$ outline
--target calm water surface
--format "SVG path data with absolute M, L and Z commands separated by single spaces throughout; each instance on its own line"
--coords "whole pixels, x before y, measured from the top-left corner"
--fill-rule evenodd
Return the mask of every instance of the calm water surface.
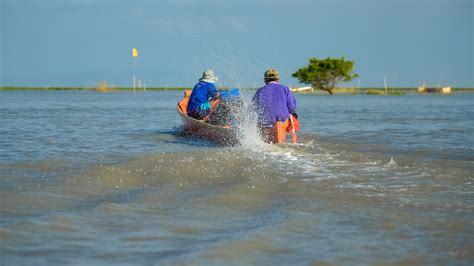
M 95 265 L 241 265 L 245 264 L 284 265 L 365 265 L 369 264 L 456 265 L 473 265 L 474 258 L 474 94 L 382 96 L 353 95 L 349 96 L 296 95 L 301 124 L 300 145 L 267 145 L 256 139 L 252 129 L 243 130 L 240 146 L 224 147 L 198 139 L 179 137 L 180 122 L 174 106 L 183 92 L 127 92 L 103 93 L 72 91 L 0 91 L 0 265 L 90 264 Z

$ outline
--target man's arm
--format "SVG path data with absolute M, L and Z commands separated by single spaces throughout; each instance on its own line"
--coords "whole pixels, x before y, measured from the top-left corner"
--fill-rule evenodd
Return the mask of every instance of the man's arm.
M 209 97 L 207 98 L 216 99 L 220 96 L 220 93 L 216 88 L 214 84 L 212 84 L 211 86 L 210 84 L 209 91 L 209 95 L 208 93 Z
M 296 112 L 296 101 L 291 91 L 288 89 L 287 101 L 287 105 L 288 111 L 290 114 L 295 114 Z

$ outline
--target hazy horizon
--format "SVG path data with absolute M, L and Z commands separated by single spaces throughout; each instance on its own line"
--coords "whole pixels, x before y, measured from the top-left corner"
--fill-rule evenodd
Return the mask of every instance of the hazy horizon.
M 474 87 L 473 56 L 473 4 L 471 0 L 397 1 L 393 0 L 301 1 L 190 1 L 136 1 L 114 0 L 97 2 L 89 0 L 65 1 L 1 0 L 0 86 L 13 86 L 92 87 L 102 80 L 120 87 L 131 87 L 133 73 L 149 87 L 188 87 L 194 84 L 206 68 L 214 69 L 219 78 L 219 86 L 255 87 L 261 85 L 263 72 L 268 68 L 276 68 L 281 72 L 282 83 L 292 86 L 302 86 L 291 74 L 308 63 L 309 58 L 344 57 L 355 62 L 354 70 L 361 78 L 340 86 L 383 87 L 385 78 L 389 87 L 416 87 L 425 84 L 431 86 Z M 137 61 L 132 58 L 131 51 L 134 46 L 140 53 Z

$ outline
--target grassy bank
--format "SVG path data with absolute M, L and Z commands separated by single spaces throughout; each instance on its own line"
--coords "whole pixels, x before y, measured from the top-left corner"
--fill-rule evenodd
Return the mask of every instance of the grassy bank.
M 417 88 L 413 87 L 393 88 L 386 88 L 388 89 L 382 88 L 370 87 L 368 88 L 337 88 L 333 90 L 333 94 L 356 94 L 379 95 L 395 95 L 414 94 L 418 94 Z M 474 93 L 474 88 L 452 88 L 452 93 Z M 308 92 L 301 92 L 303 93 L 324 94 L 328 94 L 328 92 L 320 90 L 315 90 Z
M 358 94 L 381 95 L 385 94 L 385 90 L 388 95 L 395 95 L 412 94 L 417 93 L 417 88 L 413 87 L 405 88 L 379 88 L 371 87 L 369 88 L 337 88 L 333 90 L 333 94 Z M 105 92 L 116 91 L 132 91 L 135 89 L 129 87 L 105 88 L 101 89 L 88 87 L 16 87 L 9 86 L 5 87 L 0 87 L 0 90 L 22 90 L 26 91 L 31 90 L 37 90 L 66 91 L 70 90 L 71 91 L 101 91 Z M 179 91 L 188 89 L 192 89 L 189 87 L 151 87 L 146 89 L 146 91 Z M 474 93 L 474 88 L 452 88 L 452 93 Z M 303 92 L 301 93 L 327 94 L 327 92 L 320 90 L 315 90 L 311 92 Z M 242 90 L 248 91 L 256 90 L 256 88 L 243 88 Z M 144 91 L 142 90 L 136 89 L 134 90 L 139 91 Z M 227 87 L 222 89 L 228 89 Z
M 7 87 L 0 87 L 0 90 L 49 90 L 54 91 L 54 90 L 58 91 L 62 90 L 67 91 L 67 90 L 94 91 L 98 91 L 98 88 L 80 87 L 13 87 L 9 86 Z M 147 91 L 164 91 L 169 90 L 173 91 L 178 90 L 184 90 L 189 89 L 191 88 L 179 87 L 152 87 L 150 88 L 146 88 Z M 120 87 L 116 88 L 110 88 L 102 89 L 105 91 L 131 91 L 135 90 L 132 88 L 124 87 Z M 143 89 L 135 89 L 137 91 L 143 91 Z
M 379 95 L 403 95 L 409 93 L 417 93 L 417 88 L 390 88 L 384 89 L 386 88 L 380 88 L 371 87 L 367 88 L 336 88 L 333 92 L 336 94 L 358 94 Z

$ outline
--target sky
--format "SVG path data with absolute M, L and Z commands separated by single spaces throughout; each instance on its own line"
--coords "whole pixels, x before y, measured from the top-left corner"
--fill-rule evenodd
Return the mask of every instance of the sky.
M 205 69 L 213 69 L 219 78 L 218 86 L 236 87 L 263 86 L 263 72 L 270 67 L 280 71 L 281 83 L 291 86 L 305 86 L 290 75 L 308 64 L 310 58 L 344 58 L 355 62 L 354 71 L 360 78 L 340 85 L 346 87 L 383 87 L 385 78 L 389 87 L 416 87 L 424 84 L 431 86 L 474 87 L 474 0 L 200 0 L 0 0 L 0 86 L 41 86 L 94 87 L 101 81 L 121 87 L 132 87 L 133 74 L 149 87 L 192 87 Z M 132 47 L 139 51 L 139 58 L 132 58 Z

